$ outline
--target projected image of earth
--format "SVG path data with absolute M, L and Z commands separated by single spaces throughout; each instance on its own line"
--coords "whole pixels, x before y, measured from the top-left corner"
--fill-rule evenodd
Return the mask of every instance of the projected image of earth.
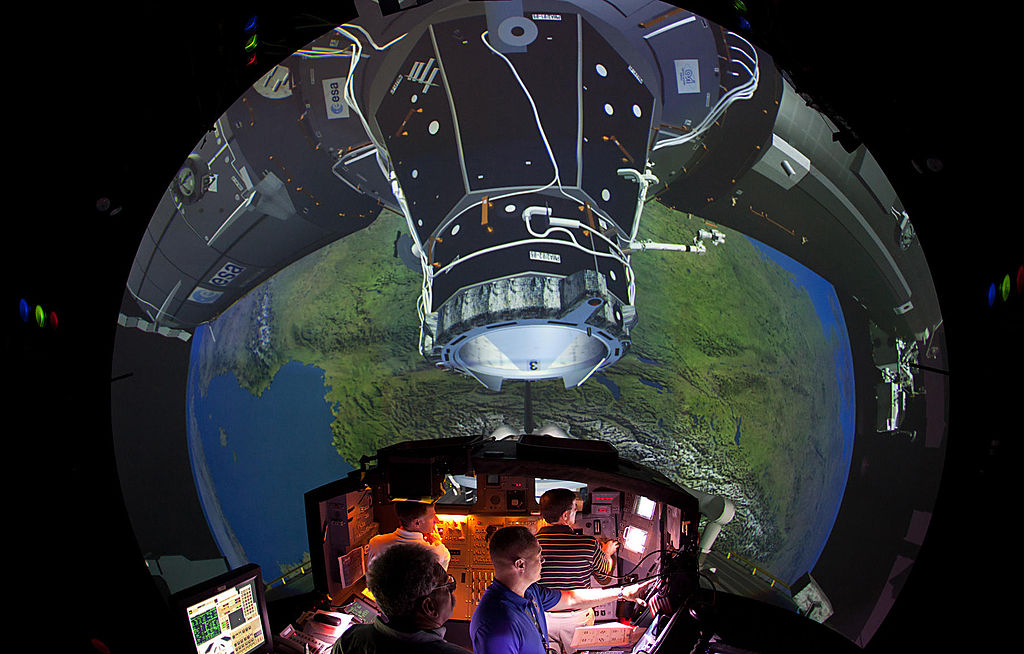
M 831 531 L 846 483 L 854 430 L 853 374 L 849 343 L 837 297 L 830 284 L 797 263 L 739 233 L 716 225 L 727 238 L 704 255 L 648 251 L 635 255 L 637 322 L 629 354 L 570 391 L 558 379 L 532 383 L 534 421 L 539 425 L 552 422 L 574 438 L 603 440 L 615 445 L 621 455 L 658 470 L 683 486 L 725 496 L 737 505 L 736 517 L 723 531 L 714 549 L 739 553 L 788 583 L 813 567 Z M 387 210 L 368 227 L 303 258 L 276 275 L 193 335 L 187 402 L 190 452 L 206 515 L 222 551 L 240 552 L 269 572 L 288 570 L 308 556 L 301 494 L 351 471 L 361 457 L 397 441 L 490 433 L 503 423 L 523 430 L 523 382 L 508 382 L 499 393 L 490 391 L 475 380 L 435 368 L 417 352 L 419 323 L 416 312 L 422 274 L 404 264 L 398 236 L 406 223 Z M 702 218 L 649 202 L 643 216 L 644 231 L 657 240 L 688 243 L 705 223 Z

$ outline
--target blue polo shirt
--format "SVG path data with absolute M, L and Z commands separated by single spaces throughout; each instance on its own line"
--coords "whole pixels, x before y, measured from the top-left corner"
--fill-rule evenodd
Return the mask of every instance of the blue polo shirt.
M 474 654 L 546 654 L 548 635 L 544 612 L 555 606 L 561 600 L 561 592 L 534 584 L 528 587 L 523 597 L 517 594 L 495 579 L 484 593 L 471 619 L 470 632 Z

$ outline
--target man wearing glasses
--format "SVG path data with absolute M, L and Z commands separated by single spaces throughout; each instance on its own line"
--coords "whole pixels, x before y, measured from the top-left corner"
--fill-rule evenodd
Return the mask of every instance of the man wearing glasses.
M 627 600 L 645 604 L 641 597 L 657 580 L 615 588 L 580 589 L 561 591 L 537 585 L 544 560 L 541 547 L 534 535 L 526 527 L 512 526 L 497 530 L 490 539 L 489 552 L 494 568 L 494 580 L 482 597 L 471 620 L 470 633 L 475 654 L 546 654 L 548 650 L 548 634 L 544 612 L 594 607 L 616 599 Z
M 388 548 L 370 564 L 367 575 L 367 583 L 386 619 L 379 617 L 371 624 L 353 626 L 343 633 L 332 649 L 332 654 L 367 654 L 401 652 L 429 654 L 467 654 L 468 650 L 444 640 L 445 624 L 450 618 L 454 609 L 456 581 L 438 562 L 434 552 L 419 545 L 409 544 L 397 544 Z

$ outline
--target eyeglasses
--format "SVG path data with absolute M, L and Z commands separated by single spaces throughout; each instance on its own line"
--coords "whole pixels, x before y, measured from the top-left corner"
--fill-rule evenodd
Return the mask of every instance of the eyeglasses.
M 433 593 L 441 589 L 446 589 L 450 593 L 454 593 L 457 587 L 457 582 L 454 576 L 448 573 L 447 578 L 447 582 L 432 589 L 428 594 L 428 595 Z

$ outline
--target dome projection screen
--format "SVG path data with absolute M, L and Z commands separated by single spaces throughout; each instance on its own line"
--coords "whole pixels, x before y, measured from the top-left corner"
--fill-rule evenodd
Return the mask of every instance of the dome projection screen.
M 874 157 L 863 144 L 848 152 L 833 136 L 838 130 L 749 38 L 670 4 L 599 0 L 486 2 L 435 0 L 384 16 L 373 2 L 356 2 L 359 16 L 326 32 L 270 69 L 217 119 L 168 183 L 138 249 L 125 289 L 134 311 L 121 315 L 122 331 L 181 339 L 189 350 L 185 435 L 204 522 L 227 562 L 285 571 L 307 558 L 301 493 L 345 474 L 364 456 L 400 440 L 523 431 L 524 396 L 530 392 L 533 414 L 571 438 L 603 440 L 700 496 L 724 497 L 735 510 L 702 564 L 708 571 L 734 565 L 760 571 L 770 590 L 721 589 L 791 608 L 865 646 L 889 609 L 927 529 L 944 450 L 946 381 L 923 374 L 917 364 L 946 357 L 936 291 L 908 212 Z M 863 479 L 867 459 L 900 461 L 913 471 L 884 507 L 873 507 Z M 129 411 L 114 399 L 114 418 Z

